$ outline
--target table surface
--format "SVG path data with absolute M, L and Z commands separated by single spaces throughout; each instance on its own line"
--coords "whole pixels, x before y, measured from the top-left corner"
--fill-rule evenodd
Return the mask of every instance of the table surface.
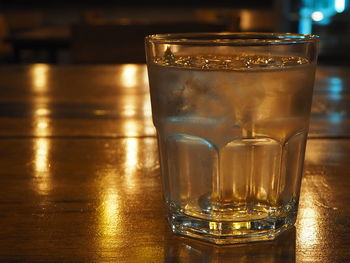
M 0 68 L 0 262 L 265 262 L 313 262 L 317 263 L 350 262 L 350 175 L 350 68 L 318 67 L 309 141 L 307 147 L 305 171 L 302 183 L 300 206 L 296 227 L 284 234 L 274 241 L 222 247 L 172 235 L 164 217 L 155 131 L 152 124 L 146 70 L 144 65 L 82 66 L 50 66 L 42 63 L 25 66 L 4 66 Z

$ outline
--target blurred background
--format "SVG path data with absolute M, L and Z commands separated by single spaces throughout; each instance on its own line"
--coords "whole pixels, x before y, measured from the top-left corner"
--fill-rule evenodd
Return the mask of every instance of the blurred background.
M 350 52 L 350 27 L 349 0 L 241 0 L 229 1 L 221 0 L 200 2 L 191 0 L 185 1 L 160 2 L 151 0 L 141 4 L 132 0 L 126 1 L 98 0 L 66 0 L 56 1 L 34 0 L 0 0 L 0 64 L 46 63 L 61 64 L 132 63 L 145 63 L 143 41 L 145 35 L 155 33 L 224 31 L 241 32 L 249 31 L 260 32 L 288 32 L 320 35 L 321 39 L 319 62 L 327 64 L 349 64 Z

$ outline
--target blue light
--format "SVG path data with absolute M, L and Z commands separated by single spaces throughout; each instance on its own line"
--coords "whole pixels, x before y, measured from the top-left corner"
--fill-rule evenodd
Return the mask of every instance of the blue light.
M 307 8 L 302 8 L 300 11 L 300 18 L 299 29 L 299 33 L 304 34 L 311 34 L 312 32 L 312 21 L 310 18 L 311 13 L 311 9 Z
M 343 88 L 343 84 L 342 79 L 341 79 L 338 77 L 331 77 L 329 80 L 330 85 L 329 88 L 329 95 L 332 100 L 339 100 L 341 99 L 341 95 Z
M 336 12 L 338 13 L 342 13 L 345 9 L 345 0 L 335 0 L 334 7 Z
M 334 112 L 335 113 L 331 113 L 329 117 L 330 117 L 330 122 L 333 124 L 340 124 L 342 121 L 344 117 L 344 113 Z

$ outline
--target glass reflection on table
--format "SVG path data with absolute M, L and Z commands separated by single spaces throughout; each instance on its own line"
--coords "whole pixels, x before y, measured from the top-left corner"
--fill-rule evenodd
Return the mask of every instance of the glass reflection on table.
M 295 227 L 280 235 L 275 241 L 259 242 L 226 246 L 220 246 L 214 245 L 193 239 L 176 236 L 167 243 L 165 262 L 194 262 L 223 263 L 227 262 L 244 263 L 291 263 L 295 263 L 296 233 Z

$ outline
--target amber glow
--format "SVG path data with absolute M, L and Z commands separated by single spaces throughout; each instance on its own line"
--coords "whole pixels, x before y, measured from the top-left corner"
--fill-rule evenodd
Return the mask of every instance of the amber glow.
M 46 106 L 38 103 L 34 104 L 33 115 L 33 134 L 35 138 L 33 140 L 33 174 L 34 172 L 33 181 L 33 186 L 37 193 L 41 195 L 47 195 L 52 188 L 51 183 L 50 158 L 51 144 L 51 139 L 45 138 L 51 134 L 50 118 L 49 120 L 50 109 Z M 47 64 L 34 64 L 30 67 L 31 85 L 32 91 L 40 94 L 46 92 L 48 89 L 48 76 L 50 68 Z M 39 95 L 37 98 L 41 101 L 46 98 Z
M 34 135 L 39 137 L 34 139 L 33 149 L 34 153 L 34 158 L 33 162 L 34 166 L 34 185 L 37 192 L 44 195 L 48 193 L 51 189 L 50 172 L 50 156 L 49 156 L 51 145 L 51 141 L 47 138 L 43 137 L 50 134 L 50 126 L 47 117 L 36 116 L 35 119 Z
M 138 122 L 132 119 L 128 119 L 130 120 L 125 120 L 123 123 L 124 134 L 129 137 L 133 137 L 138 135 L 139 133 L 140 125 L 142 125 Z
M 42 116 L 47 116 L 50 112 L 50 110 L 46 108 L 39 108 L 35 110 L 35 115 L 39 117 Z
M 134 170 L 138 162 L 138 139 L 136 138 L 127 138 L 125 144 L 126 150 L 125 167 L 130 170 Z
M 147 88 L 148 91 L 148 83 L 149 85 L 148 78 L 148 72 L 146 66 L 143 68 L 142 78 L 143 80 L 143 86 Z
M 121 76 L 121 81 L 122 85 L 128 88 L 132 88 L 136 86 L 138 84 L 137 79 L 137 74 L 138 66 L 136 65 L 131 64 L 127 64 L 123 66 L 122 65 Z
M 101 219 L 101 231 L 103 235 L 109 237 L 109 238 L 115 236 L 121 229 L 119 220 L 120 203 L 119 205 L 120 199 L 120 198 L 115 192 L 111 190 L 110 192 L 107 192 L 105 196 L 102 204 Z M 102 239 L 102 244 L 104 240 L 105 239 Z M 106 241 L 107 242 L 108 241 L 108 237 Z M 103 246 L 105 245 L 107 244 L 103 244 Z
M 123 102 L 123 106 L 122 115 L 126 117 L 132 117 L 136 115 L 137 99 L 137 97 L 133 96 L 125 96 L 122 102 Z
M 320 208 L 316 204 L 316 200 L 317 196 L 314 196 L 315 192 L 309 191 L 305 195 L 303 208 L 299 212 L 300 224 L 297 232 L 299 236 L 299 242 L 303 247 L 308 248 L 312 247 L 318 243 L 320 238 L 319 235 L 320 231 L 318 221 L 320 215 L 318 209 Z
M 33 91 L 38 92 L 43 92 L 47 90 L 48 83 L 47 82 L 48 78 L 49 66 L 46 64 L 33 64 L 31 67 L 31 71 L 32 83 Z

